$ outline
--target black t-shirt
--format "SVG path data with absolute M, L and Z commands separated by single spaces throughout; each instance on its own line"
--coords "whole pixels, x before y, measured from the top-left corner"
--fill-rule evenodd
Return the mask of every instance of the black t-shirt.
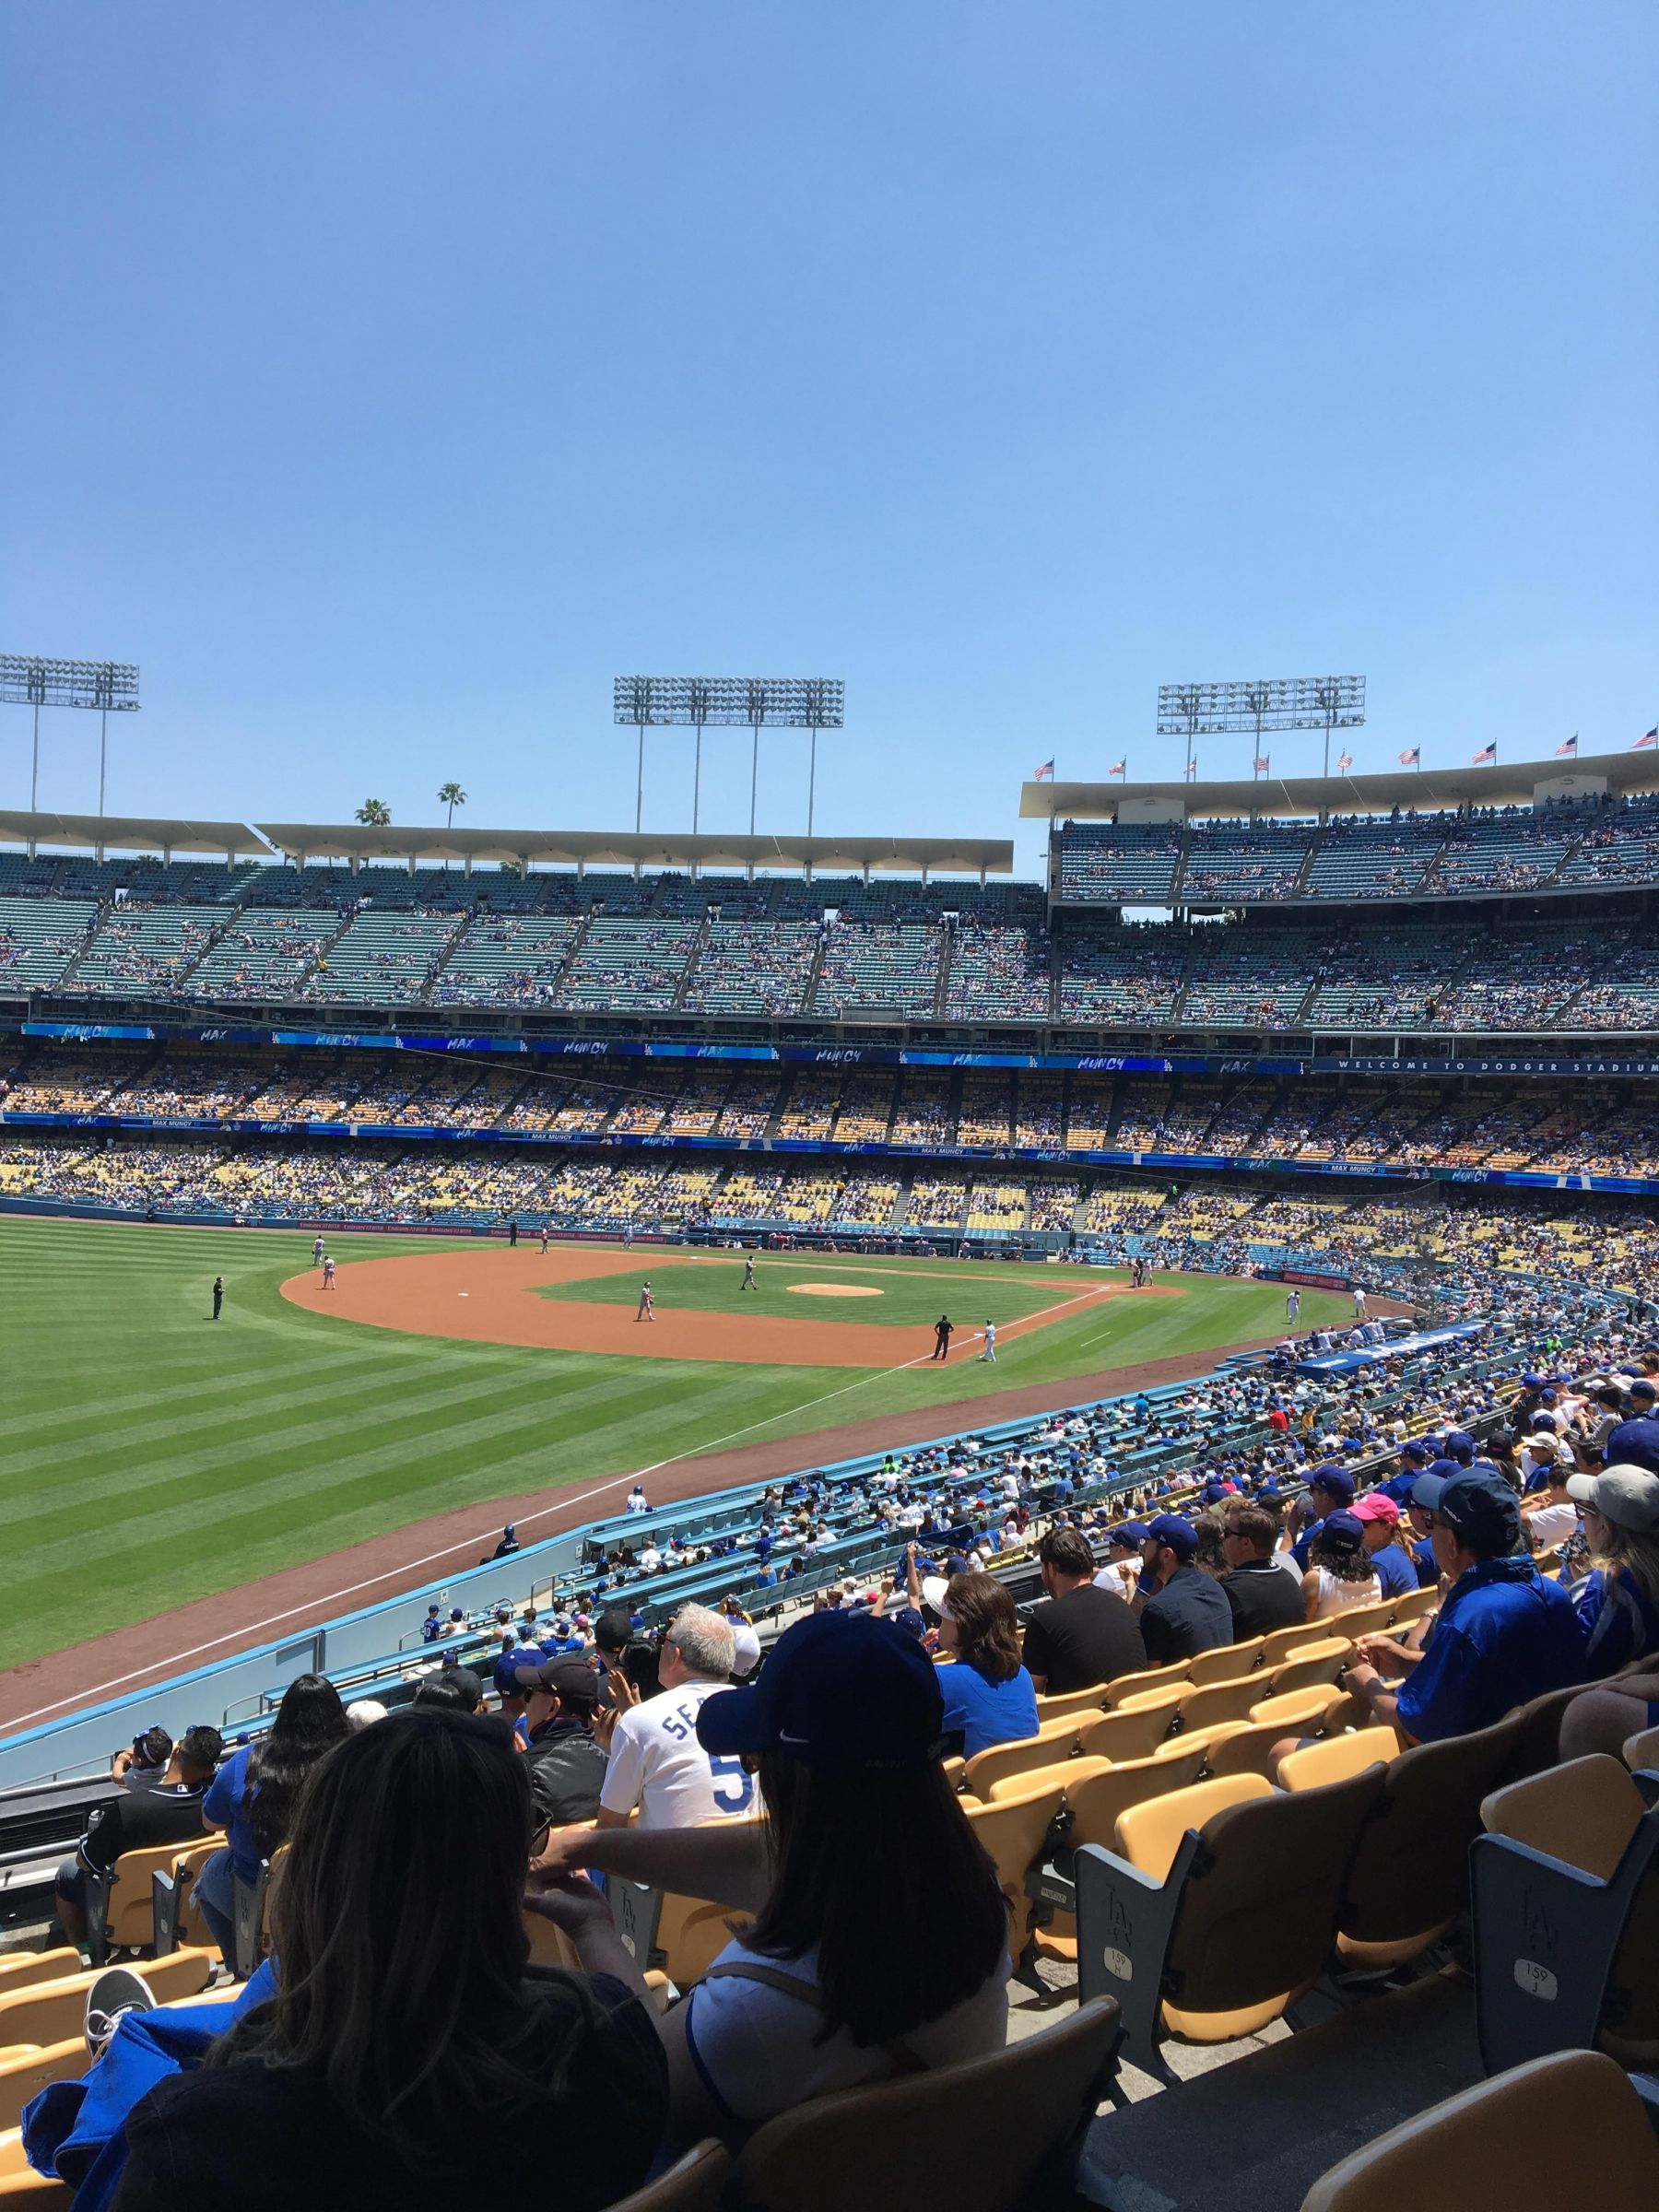
M 1026 1630 L 1023 1663 L 1033 1676 L 1045 1677 L 1044 1695 L 1062 1694 L 1105 1683 L 1147 1665 L 1147 1653 L 1140 1629 L 1128 1604 L 1107 1590 L 1085 1584 L 1035 1607 Z
M 108 1874 L 123 1853 L 174 1842 L 203 1841 L 206 1835 L 201 1809 L 207 1783 L 188 1786 L 182 1783 L 130 1792 L 91 1810 L 79 1847 L 80 1858 L 95 1871 Z
M 1229 1602 L 1232 1618 L 1232 1641 L 1243 1641 L 1285 1627 L 1300 1625 L 1303 1619 L 1303 1593 L 1296 1576 L 1267 1560 L 1246 1562 L 1225 1576 L 1220 1585 Z
M 667 2120 L 667 2066 L 662 2041 L 644 2007 L 620 1982 L 527 1968 L 524 2030 L 512 2048 L 544 2088 L 537 2101 L 512 2112 L 481 2108 L 470 2124 L 406 2165 L 340 2111 L 322 2077 L 248 2062 L 173 2076 L 142 2097 L 126 2119 L 128 2158 L 112 2212 L 404 2212 L 433 2201 L 433 2188 L 460 2186 L 467 2203 L 542 2202 L 553 2174 L 559 2212 L 595 2212 L 640 2185 L 662 2140 Z M 594 2017 L 563 2055 L 586 1994 Z
M 1236 1640 L 1232 1608 L 1222 1584 L 1192 1565 L 1182 1565 L 1143 1606 L 1139 1623 L 1149 1665 L 1159 1666 L 1211 1649 L 1226 1646 Z

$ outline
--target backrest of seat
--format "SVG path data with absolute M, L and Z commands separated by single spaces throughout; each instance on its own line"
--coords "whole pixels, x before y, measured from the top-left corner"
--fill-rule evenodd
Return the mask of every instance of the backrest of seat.
M 1107 1687 L 1102 1685 L 1054 1695 L 1041 1695 L 1035 1699 L 1040 1725 L 1050 1720 L 1081 1714 L 1086 1715 L 1102 1710 Z
M 1084 1757 L 1103 1757 L 1118 1760 L 1146 1757 L 1166 1737 L 1180 1703 L 1180 1691 L 1171 1688 L 1131 1712 L 1121 1711 L 1100 1716 L 1080 1730 L 1077 1747 Z
M 1140 1669 L 1114 1679 L 1102 1693 L 1105 1711 L 1112 1712 L 1124 1710 L 1127 1701 L 1143 1702 L 1153 1694 L 1187 1682 L 1191 1661 L 1183 1659 L 1160 1667 Z
M 0 2131 L 19 2126 L 23 2109 L 40 2091 L 53 2081 L 76 2079 L 87 2071 L 88 2061 L 83 2032 L 73 2035 L 0 2065 Z
M 1438 1587 L 1431 1585 L 1413 1593 L 1409 1592 L 1393 1601 L 1393 1625 L 1397 1628 L 1406 1627 L 1438 1610 L 1441 1600 Z
M 983 2057 L 812 2100 L 778 2115 L 757 2132 L 739 2157 L 738 2177 L 742 2197 L 760 2212 L 839 2212 L 871 2194 L 871 2175 L 912 2171 L 920 2144 L 926 2146 L 927 2194 L 957 2212 L 1002 2212 L 1025 2201 L 1036 2169 L 1091 2113 L 1104 2088 L 1118 2030 L 1118 2007 L 1111 2000 L 1094 2000 L 1065 2021 Z
M 1328 1631 L 1324 1622 L 1295 1624 L 1268 1633 L 1264 1639 L 1260 1665 L 1261 1672 L 1268 1672 L 1307 1646 L 1327 1640 Z
M 86 1993 L 95 1976 L 84 1971 L 0 1996 L 0 2048 L 25 2043 L 44 2047 L 83 2033 Z
M 988 1747 L 967 1760 L 963 1772 L 970 1793 L 982 1798 L 987 1797 L 991 1784 L 1020 1772 L 1036 1771 L 1070 1753 L 1077 1741 L 1079 1726 L 1077 1717 L 1062 1717 L 1041 1726 L 1036 1735 Z
M 1172 1754 L 1100 1768 L 1066 1786 L 1066 1801 L 1074 1818 L 1066 1841 L 1073 1848 L 1090 1842 L 1115 1849 L 1116 1822 L 1124 1814 L 1153 1798 L 1185 1790 L 1197 1782 L 1205 1762 L 1205 1747 L 1200 1745 Z
M 1157 1881 L 1166 1877 L 1186 1832 L 1202 1829 L 1212 1817 L 1244 1803 L 1274 1794 L 1271 1785 L 1257 1775 L 1223 1777 L 1160 1794 L 1124 1812 L 1117 1820 L 1112 1846 L 1118 1854 Z
M 1345 1880 L 1363 1823 L 1382 1791 L 1382 1772 L 1374 1769 L 1337 1783 L 1292 1794 L 1267 1789 L 1253 1776 L 1198 1785 L 1200 1789 L 1238 1788 L 1253 1781 L 1261 1794 L 1212 1815 L 1203 1825 L 1201 1853 L 1182 1893 L 1166 1960 L 1170 2001 L 1184 2014 L 1228 2013 L 1281 1998 L 1316 1978 L 1331 1949 Z
M 722 2143 L 709 2137 L 692 2147 L 675 2164 L 637 2191 L 609 2207 L 609 2212 L 717 2212 L 731 2168 L 731 2159 Z
M 1190 1663 L 1188 1678 L 1196 1688 L 1234 1679 L 1255 1669 L 1261 1657 L 1265 1638 L 1259 1636 L 1247 1641 L 1212 1649 L 1197 1654 Z
M 1029 1923 L 1030 1906 L 1024 1888 L 1027 1872 L 1037 1858 L 1053 1822 L 1062 1807 L 1065 1793 L 1058 1783 L 1042 1783 L 990 1804 L 980 1805 L 970 1799 L 959 1800 L 981 1844 L 994 1863 L 1000 1883 L 1014 1910 L 1017 1939 Z
M 56 2207 L 72 2207 L 76 2192 L 68 2184 L 31 2171 L 0 2176 L 0 2204 L 16 2204 L 29 2207 L 27 2212 L 55 2212 Z
M 1633 1771 L 1659 1771 L 1659 1726 L 1641 1732 L 1626 1739 L 1622 1747 L 1622 1757 L 1627 1768 Z
M 1264 1692 L 1259 1674 L 1252 1671 L 1233 1680 L 1189 1690 L 1180 1700 L 1182 1733 L 1194 1732 L 1220 1722 L 1244 1719 Z
M 1510 1715 L 1488 1729 L 1405 1749 L 1387 1764 L 1375 1816 L 1362 1833 L 1349 1875 L 1341 1924 L 1343 1933 L 1357 1942 L 1388 1943 L 1406 1940 L 1451 1920 L 1468 1901 L 1468 1848 L 1480 1829 L 1480 1802 L 1503 1774 L 1518 1736 L 1519 1720 Z
M 1279 1763 L 1277 1778 L 1281 1787 L 1288 1790 L 1321 1786 L 1363 1771 L 1372 1764 L 1385 1764 L 1399 1753 L 1398 1741 L 1392 1729 L 1374 1727 L 1320 1741 L 1290 1752 Z
M 1206 1754 L 1206 1771 L 1211 1777 L 1252 1773 L 1274 1780 L 1273 1754 L 1292 1733 L 1281 1721 L 1264 1724 L 1247 1721 L 1213 1731 L 1208 1737 Z
M 1487 1794 L 1478 1810 L 1487 1831 L 1510 1838 L 1606 1882 L 1611 1878 L 1643 1814 L 1644 1802 L 1627 1767 L 1609 1755 L 1588 1755 Z
M 1382 1598 L 1324 1616 L 1318 1623 L 1328 1634 L 1336 1633 L 1352 1641 L 1362 1635 L 1385 1630 L 1395 1618 L 1395 1600 Z
M 81 1953 L 73 1946 L 56 1947 L 43 1952 L 14 1954 L 0 1959 L 0 1995 L 10 1994 L 24 1987 L 77 1973 L 82 1971 Z
M 1311 1726 L 1321 1722 L 1330 1701 L 1330 1685 L 1313 1684 L 1300 1689 L 1276 1694 L 1268 1693 L 1250 1708 L 1249 1718 L 1255 1724 L 1276 1724 L 1288 1730 Z
M 1103 1759 L 1067 1758 L 1030 1772 L 1008 1777 L 992 1785 L 986 1802 L 994 1804 L 1004 1803 L 1039 1788 L 1059 1788 L 1065 1793 L 1068 1805 L 1073 1789 L 1093 1776 L 1109 1771 L 1113 1763 Z
M 1583 1686 L 1576 1685 L 1544 1693 L 1519 1709 L 1521 1727 L 1505 1780 L 1518 1780 L 1553 1767 L 1559 1762 L 1560 1725 L 1565 1710 L 1581 1692 Z
M 1346 1638 L 1327 1639 L 1306 1648 L 1272 1670 L 1260 1694 L 1264 1697 L 1284 1695 L 1311 1687 L 1321 1686 L 1333 1689 L 1343 1667 L 1353 1658 L 1353 1645 Z
M 1597 2053 L 1570 2052 L 1536 2060 L 1470 2088 L 1394 2129 L 1330 2169 L 1304 2197 L 1301 2212 L 1459 2212 L 1468 2206 L 1551 2207 L 1571 2202 L 1586 2185 L 1585 2147 L 1593 2147 L 1593 2188 L 1599 2203 L 1633 2206 L 1659 2202 L 1659 2152 L 1641 2099 L 1618 2064 Z M 1568 2124 L 1539 2126 L 1539 2116 L 1571 2116 Z
M 178 1840 L 171 1843 L 125 1852 L 116 1860 L 108 1899 L 106 1936 L 110 1945 L 125 1947 L 147 1947 L 152 1941 L 154 1924 L 151 1877 L 155 1872 L 171 1873 L 183 1847 Z

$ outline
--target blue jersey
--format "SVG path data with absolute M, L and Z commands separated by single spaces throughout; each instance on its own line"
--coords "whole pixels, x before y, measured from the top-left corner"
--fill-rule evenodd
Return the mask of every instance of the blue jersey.
M 1423 1658 L 1400 1690 L 1396 1708 L 1399 1725 L 1418 1741 L 1435 1741 L 1490 1725 L 1509 1711 L 1547 1691 L 1583 1681 L 1585 1636 L 1568 1593 L 1518 1557 L 1484 1560 L 1461 1577 L 1441 1607 Z

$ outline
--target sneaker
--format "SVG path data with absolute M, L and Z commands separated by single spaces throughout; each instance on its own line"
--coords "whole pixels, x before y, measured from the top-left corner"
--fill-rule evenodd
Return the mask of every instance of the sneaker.
M 145 1980 L 129 1968 L 114 1967 L 101 1972 L 88 1992 L 84 2029 L 86 2044 L 91 2058 L 99 2058 L 114 2034 L 121 2019 L 126 2013 L 154 2009 L 157 2001 Z

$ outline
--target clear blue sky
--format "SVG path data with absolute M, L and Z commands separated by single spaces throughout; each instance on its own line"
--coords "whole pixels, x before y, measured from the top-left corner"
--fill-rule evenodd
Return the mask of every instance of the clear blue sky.
M 1020 780 L 1053 753 L 1063 776 L 1165 772 L 1179 752 L 1151 735 L 1160 680 L 1358 671 L 1370 677 L 1372 723 L 1352 747 L 1365 768 L 1419 740 L 1435 764 L 1497 738 L 1505 758 L 1623 746 L 1658 718 L 1659 13 L 1652 2 L 1191 0 L 284 0 L 280 7 L 14 1 L 0 18 L 0 182 L 8 262 L 0 359 L 0 644 L 142 664 L 146 709 L 118 725 L 112 809 L 337 821 L 372 793 L 404 823 L 435 820 L 437 783 L 457 776 L 476 826 L 627 827 L 633 814 L 631 736 L 609 726 L 616 673 L 827 674 L 845 678 L 850 727 L 820 757 L 819 827 L 852 832 L 1009 834 Z M 50 717 L 42 803 L 95 803 L 97 717 Z M 689 824 L 688 737 L 649 739 L 646 826 Z M 804 826 L 805 739 L 766 740 L 759 826 Z M 704 826 L 747 823 L 747 738 L 710 741 Z M 0 709 L 0 804 L 27 803 L 28 714 Z M 1206 772 L 1243 772 L 1243 738 L 1207 741 Z M 1277 767 L 1315 767 L 1318 737 L 1277 737 Z

